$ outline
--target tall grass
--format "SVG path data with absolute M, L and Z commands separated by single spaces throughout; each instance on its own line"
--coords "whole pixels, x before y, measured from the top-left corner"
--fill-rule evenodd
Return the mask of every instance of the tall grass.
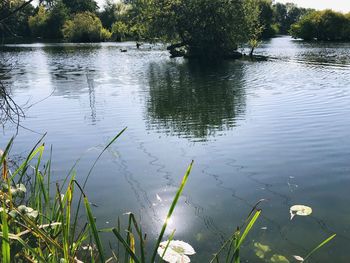
M 30 152 L 24 162 L 17 166 L 9 165 L 8 156 L 14 139 L 11 139 L 4 151 L 0 156 L 1 183 L 0 188 L 0 200 L 1 228 L 0 237 L 1 253 L 0 257 L 2 263 L 19 262 L 47 262 L 51 263 L 86 262 L 113 262 L 136 263 L 157 262 L 157 250 L 164 237 L 166 229 L 188 180 L 193 166 L 193 160 L 189 165 L 174 197 L 158 237 L 155 241 L 149 241 L 141 226 L 131 212 L 128 216 L 128 222 L 124 231 L 118 218 L 118 226 L 107 229 L 98 229 L 95 220 L 87 195 L 84 190 L 87 180 L 96 164 L 106 150 L 124 133 L 125 129 L 114 137 L 98 156 L 82 185 L 75 179 L 76 173 L 73 167 L 60 186 L 57 182 L 54 188 L 51 179 L 51 149 L 49 160 L 43 163 L 43 156 L 46 146 L 41 139 Z M 261 211 L 258 207 L 259 202 L 252 210 L 243 224 L 235 230 L 208 262 L 240 263 L 240 249 L 260 215 Z M 108 233 L 114 236 L 118 245 L 118 252 L 110 249 L 107 257 L 107 248 L 103 247 L 100 236 L 101 232 Z M 332 236 L 323 242 L 309 253 L 305 258 L 306 260 L 335 236 Z M 163 256 L 166 252 L 175 234 L 174 230 L 168 240 Z M 85 209 L 85 220 L 79 217 L 81 204 Z M 146 250 L 146 241 L 150 242 Z

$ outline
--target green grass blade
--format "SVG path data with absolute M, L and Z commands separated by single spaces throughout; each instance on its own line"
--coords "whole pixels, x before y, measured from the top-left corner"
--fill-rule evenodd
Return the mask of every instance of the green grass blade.
M 154 262 L 157 252 L 158 247 L 161 242 L 163 237 L 169 220 L 176 206 L 180 196 L 181 195 L 186 184 L 193 165 L 193 161 L 192 161 L 187 170 L 184 176 L 180 186 L 177 192 L 169 210 L 166 218 L 165 223 L 164 223 L 159 236 L 152 255 L 151 262 Z
M 261 210 L 260 210 L 256 211 L 256 212 L 252 218 L 249 222 L 247 226 L 241 236 L 237 245 L 236 249 L 240 247 L 244 241 L 246 237 L 252 228 L 259 217 L 261 213 Z
M 127 128 L 126 126 L 125 128 L 116 135 L 105 147 L 98 156 L 94 162 L 88 173 L 87 177 L 86 177 L 84 182 L 83 185 L 83 189 L 84 189 L 89 178 L 94 168 L 101 157 L 106 150 L 122 135 Z
M 331 236 L 327 238 L 327 239 L 322 242 L 309 253 L 304 259 L 305 262 L 313 253 L 314 253 L 329 242 L 337 235 L 335 234 Z
M 92 233 L 93 236 L 96 243 L 97 248 L 101 262 L 105 262 L 105 259 L 101 242 L 99 236 L 96 226 L 95 222 L 91 209 L 90 205 L 86 196 L 84 196 L 84 202 L 88 218 L 89 223 Z
M 9 152 L 14 140 L 14 137 L 12 137 L 6 147 L 2 155 L 1 157 L 0 155 L 0 164 L 2 165 L 8 153 Z
M 124 247 L 126 251 L 127 251 L 129 256 L 137 263 L 140 263 L 139 259 L 137 257 L 128 244 L 124 239 L 116 228 L 113 228 L 112 231 L 119 241 Z
M 2 205 L 3 209 L 1 214 L 2 222 L 2 262 L 5 263 L 10 263 L 11 258 L 10 253 L 9 233 L 8 222 L 8 218 L 7 214 L 5 210 L 6 208 L 4 204 Z
M 234 253 L 233 251 L 233 256 L 230 262 L 239 262 L 239 251 L 242 244 L 250 231 L 259 217 L 261 213 L 261 210 L 257 210 L 253 216 L 248 223 L 245 229 L 242 234 L 239 238 L 237 244 L 236 242 Z
M 174 229 L 170 236 L 169 237 L 169 238 L 163 253 L 162 252 L 161 258 L 163 259 L 164 256 L 169 246 L 171 241 L 172 241 L 175 234 L 175 231 L 177 230 Z
M 106 150 L 122 135 L 127 128 L 126 126 L 122 131 L 117 134 L 107 145 L 98 156 L 94 162 L 88 173 L 86 178 L 83 184 L 82 190 L 84 189 L 88 180 L 94 168 L 101 157 Z M 72 235 L 75 236 L 76 229 L 78 221 L 78 219 L 81 203 L 82 198 L 83 194 L 83 191 L 81 191 L 75 214 L 74 219 L 72 226 Z M 79 188 L 81 188 L 79 184 Z

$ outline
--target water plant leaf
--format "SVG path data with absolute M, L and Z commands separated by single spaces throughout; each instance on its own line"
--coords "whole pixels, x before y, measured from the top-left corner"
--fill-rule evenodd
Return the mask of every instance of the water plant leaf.
M 282 255 L 275 254 L 271 257 L 270 261 L 274 263 L 289 263 L 289 260 L 287 258 Z
M 265 258 L 265 254 L 271 251 L 270 247 L 268 245 L 264 245 L 258 242 L 255 242 L 254 245 L 254 249 L 255 253 L 257 256 L 258 257 L 262 259 Z
M 306 260 L 314 253 L 329 242 L 337 235 L 335 234 L 331 236 L 327 238 L 327 239 L 322 242 L 309 253 L 304 259 L 304 261 Z
M 303 216 L 307 216 L 311 214 L 312 212 L 312 208 L 308 206 L 302 205 L 294 205 L 290 207 L 290 213 L 291 217 L 290 220 L 292 220 L 293 219 L 295 215 Z
M 5 263 L 10 263 L 11 258 L 10 249 L 9 234 L 8 219 L 4 203 L 3 206 L 3 210 L 1 213 L 2 224 L 1 228 L 2 234 L 2 262 Z

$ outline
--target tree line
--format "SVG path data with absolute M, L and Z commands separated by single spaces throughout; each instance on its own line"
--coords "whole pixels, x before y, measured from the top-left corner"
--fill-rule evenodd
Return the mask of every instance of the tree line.
M 75 42 L 94 42 L 111 40 L 118 41 L 130 39 L 138 41 L 164 41 L 175 44 L 171 46 L 172 52 L 185 51 L 187 55 L 223 56 L 232 55 L 232 51 L 243 45 L 249 45 L 252 53 L 261 39 L 273 37 L 277 34 L 286 34 L 290 33 L 295 37 L 300 37 L 305 39 L 336 40 L 346 38 L 338 36 L 339 26 L 349 20 L 349 15 L 345 15 L 328 10 L 320 12 L 310 9 L 300 8 L 290 3 L 285 4 L 275 3 L 270 0 L 129 0 L 112 1 L 106 0 L 101 9 L 95 0 L 40 0 L 38 5 L 26 4 L 34 0 L 3 0 L 0 4 L 0 33 L 2 37 L 51 39 Z M 347 37 L 348 27 L 343 27 L 342 34 Z M 10 16 L 8 15 L 20 7 L 19 11 Z

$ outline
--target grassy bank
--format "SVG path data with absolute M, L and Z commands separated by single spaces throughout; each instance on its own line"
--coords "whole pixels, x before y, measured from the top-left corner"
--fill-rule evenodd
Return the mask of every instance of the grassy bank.
M 126 262 L 130 263 L 161 262 L 162 258 L 168 262 L 189 262 L 189 256 L 195 253 L 190 245 L 180 241 L 175 241 L 176 234 L 174 230 L 170 236 L 165 236 L 167 224 L 173 213 L 189 177 L 193 164 L 193 160 L 186 171 L 171 205 L 157 240 L 148 240 L 140 225 L 132 213 L 128 214 L 128 222 L 126 226 L 121 226 L 119 219 L 116 226 L 108 229 L 97 229 L 91 205 L 88 199 L 88 194 L 84 190 L 90 175 L 102 155 L 122 134 L 126 130 L 123 130 L 113 138 L 97 157 L 83 182 L 79 182 L 75 179 L 76 175 L 75 166 L 61 183 L 51 182 L 51 151 L 47 161 L 43 162 L 45 149 L 45 145 L 41 140 L 36 144 L 22 163 L 18 164 L 12 162 L 9 154 L 13 142 L 13 138 L 4 150 L 0 152 L 0 159 L 1 181 L 0 196 L 1 204 L 0 208 L 1 224 L 0 240 L 1 250 L 0 256 L 3 263 L 16 262 Z M 240 249 L 246 238 L 261 214 L 258 204 L 251 210 L 242 226 L 236 228 L 224 243 L 218 245 L 218 250 L 208 262 L 240 262 Z M 119 244 L 117 251 L 111 248 L 103 247 L 100 236 L 101 232 L 110 234 L 115 237 L 115 242 Z M 335 234 L 317 246 L 304 258 L 299 257 L 299 261 L 307 261 L 313 253 L 331 240 Z M 287 262 L 280 258 L 278 262 Z

